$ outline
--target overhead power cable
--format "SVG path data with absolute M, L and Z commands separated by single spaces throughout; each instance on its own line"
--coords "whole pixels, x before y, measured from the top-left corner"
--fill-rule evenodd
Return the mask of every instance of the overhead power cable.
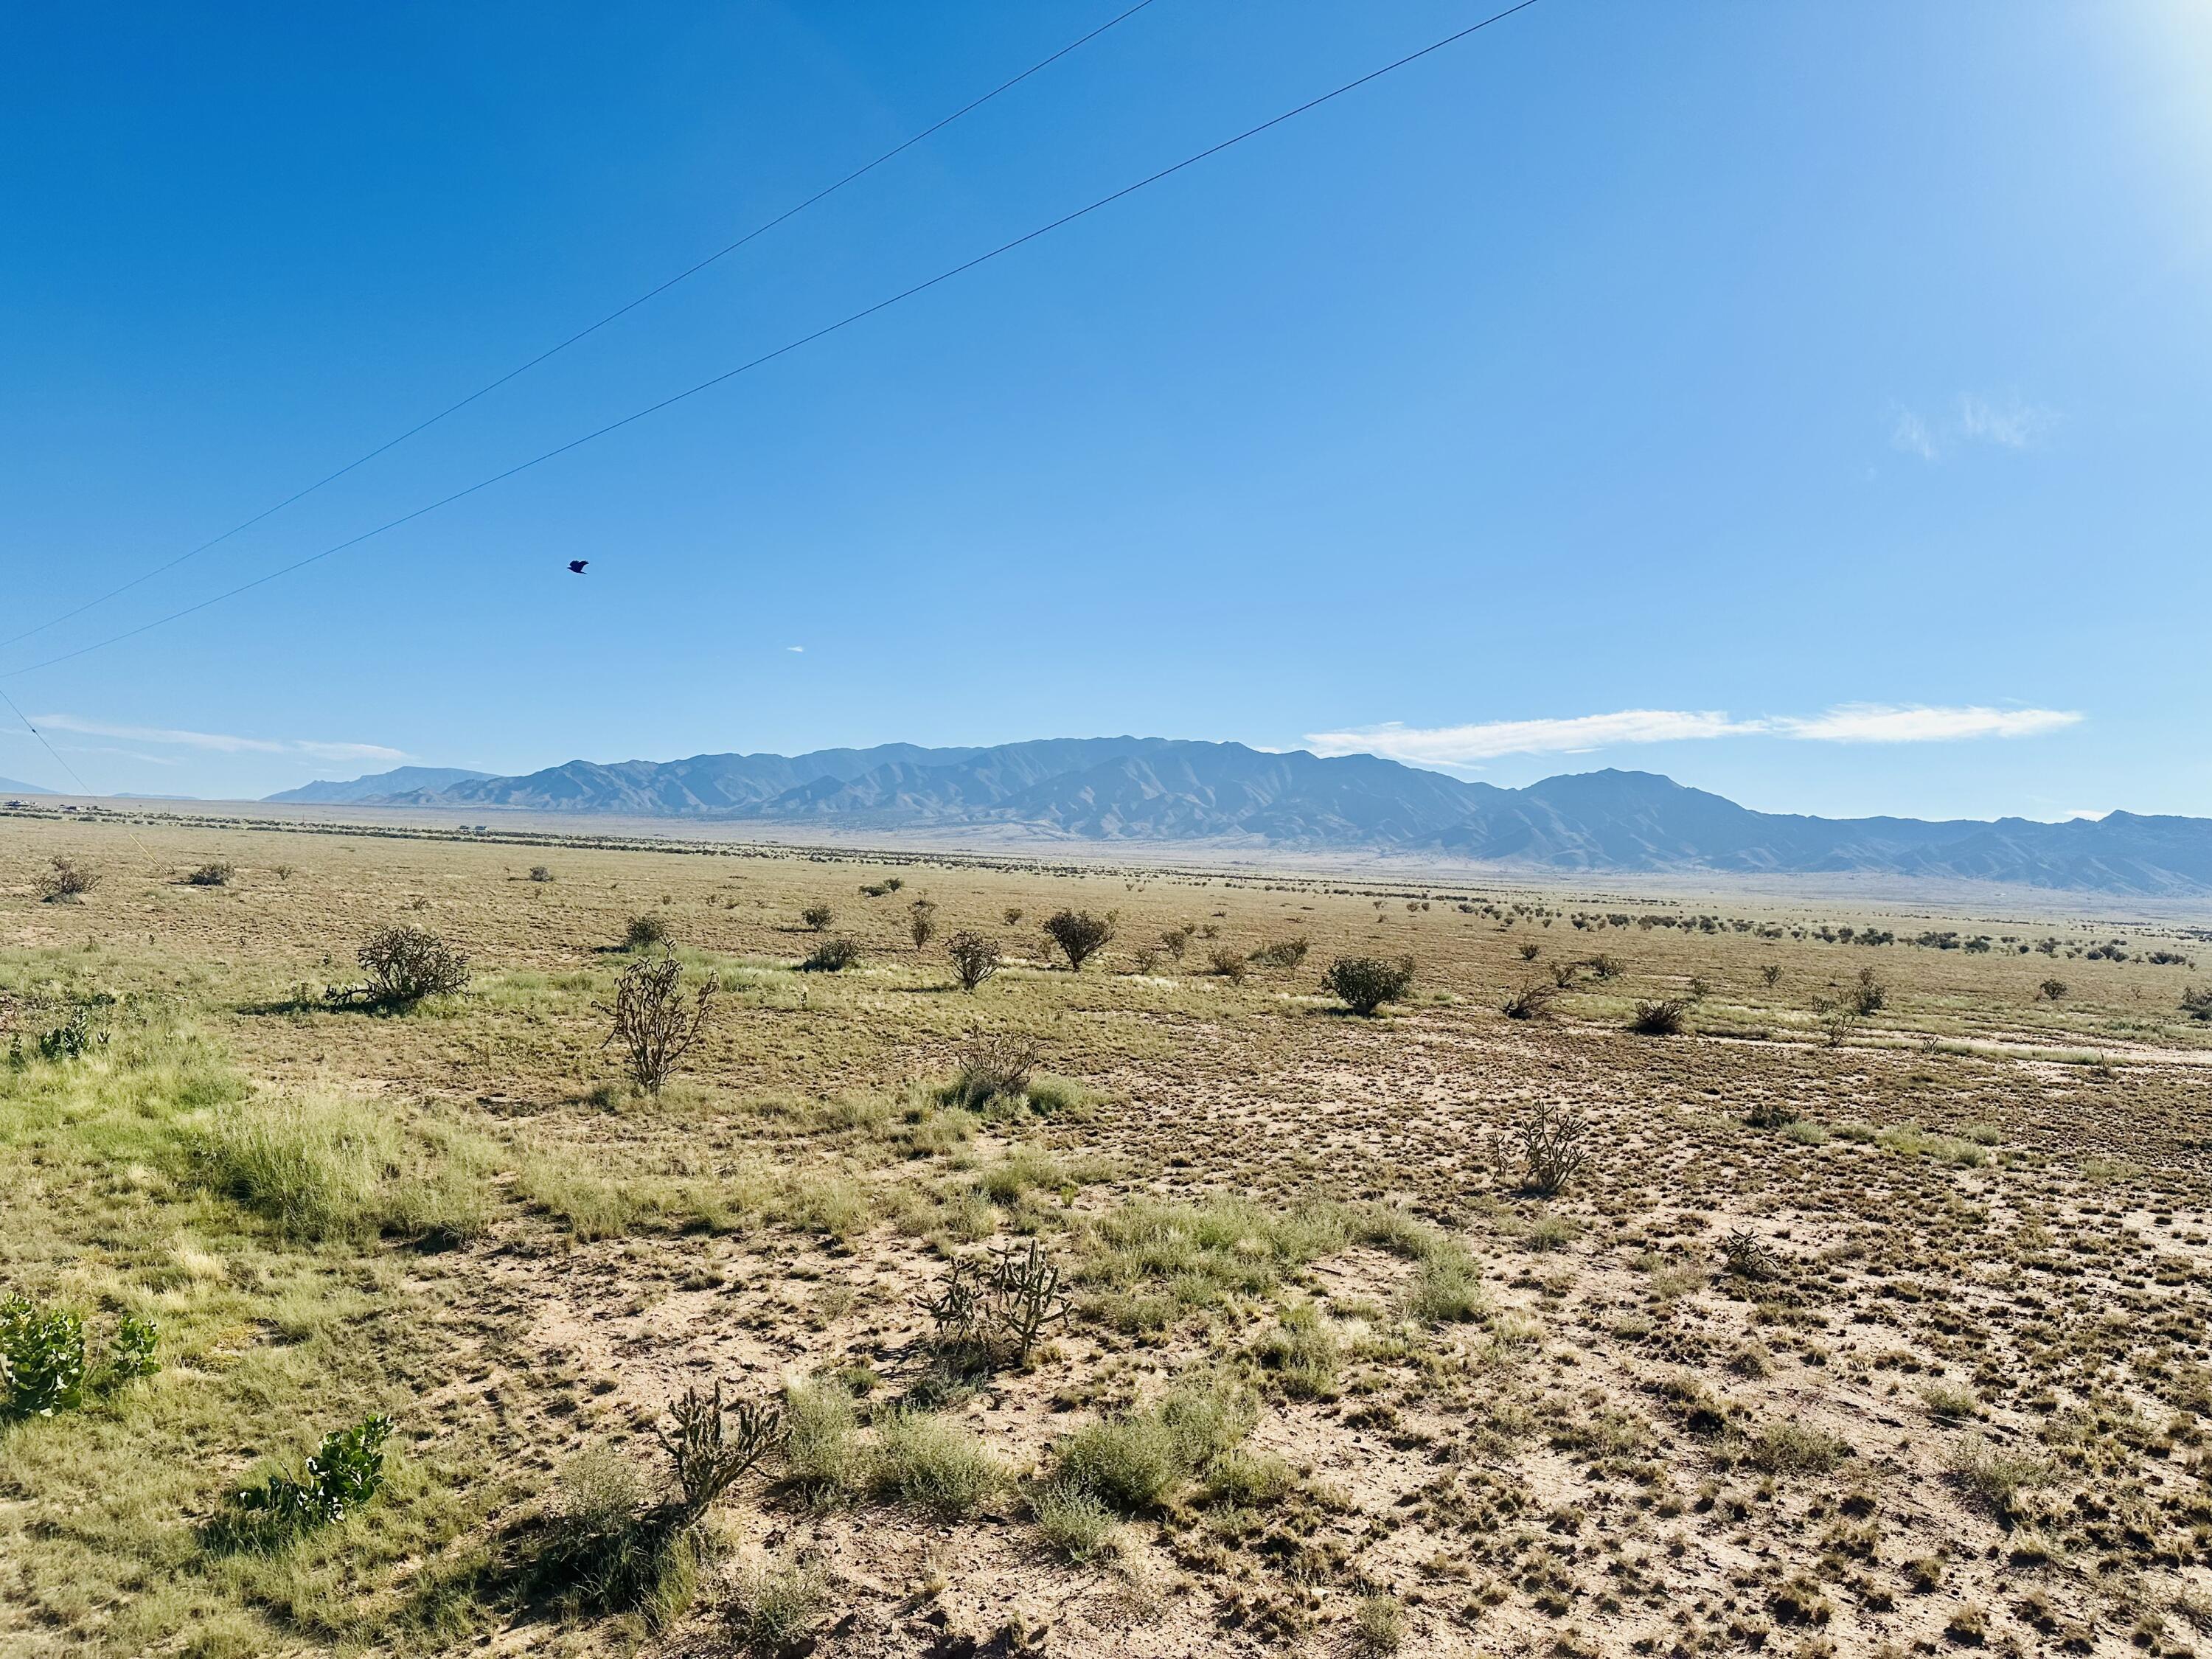
M 204 611 L 368 541 L 714 388 L 945 283 L 1417 61 L 1432 55 L 1537 3 L 1536 0 L 1518 3 L 1269 118 L 913 285 L 738 365 L 376 526 L 186 607 L 76 649 L 0 674 L 0 678 L 14 678 L 82 657 Z
M 1056 63 L 1152 4 L 1155 0 L 1139 0 L 1115 16 L 835 181 L 527 360 L 331 471 L 201 544 L 100 595 L 19 633 L 0 639 L 0 646 L 10 645 L 45 631 L 122 595 L 235 537 L 417 435 L 704 270 Z

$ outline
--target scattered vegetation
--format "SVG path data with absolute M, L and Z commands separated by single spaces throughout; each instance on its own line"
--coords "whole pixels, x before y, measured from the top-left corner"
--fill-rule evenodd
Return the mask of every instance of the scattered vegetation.
M 1325 975 L 1325 987 L 1353 1012 L 1363 1017 L 1372 1017 L 1386 1004 L 1404 1000 L 1414 982 L 1416 968 L 1411 957 L 1387 960 L 1372 957 L 1348 956 L 1334 959 Z

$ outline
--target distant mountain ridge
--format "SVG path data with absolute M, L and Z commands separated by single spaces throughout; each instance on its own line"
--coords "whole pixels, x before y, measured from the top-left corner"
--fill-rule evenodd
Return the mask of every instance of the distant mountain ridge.
M 53 794 L 60 793 L 36 785 L 0 776 L 0 793 L 14 796 L 45 794 Z
M 347 781 L 319 781 L 264 798 L 270 802 L 345 804 L 380 799 L 417 790 L 440 790 L 462 782 L 484 779 L 491 775 L 465 769 L 404 766 L 389 771 Z
M 2097 821 L 1836 819 L 1760 812 L 1654 774 L 1613 770 L 1556 776 L 1517 790 L 1468 781 L 1371 756 L 1260 751 L 1238 744 L 1124 737 L 1045 739 L 987 747 L 931 749 L 902 744 L 795 755 L 708 754 L 663 763 L 575 761 L 517 778 L 469 774 L 403 783 L 418 768 L 286 793 L 269 799 L 767 822 L 860 830 L 978 829 L 1079 841 L 1199 842 L 1444 854 L 1468 860 L 1584 872 L 1865 873 L 1954 878 L 2143 896 L 2212 894 L 2212 819 L 2113 814 Z

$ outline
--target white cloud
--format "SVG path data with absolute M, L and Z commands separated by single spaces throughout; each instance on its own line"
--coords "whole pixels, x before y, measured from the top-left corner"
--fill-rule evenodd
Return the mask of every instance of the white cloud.
M 30 717 L 33 725 L 60 731 L 225 753 L 258 753 L 306 757 L 333 762 L 374 761 L 404 762 L 405 751 L 376 744 L 303 739 L 266 739 L 223 734 L 103 723 L 61 714 L 42 714 Z
M 1913 410 L 1899 406 L 1893 412 L 1890 441 L 1893 447 L 1930 463 L 1939 460 L 1956 442 L 1978 442 L 2020 451 L 2033 447 L 2058 422 L 2057 412 L 2045 406 L 2030 403 L 2013 394 L 2003 397 L 1969 392 L 1959 396 L 1956 415 L 1946 421 L 1931 420 Z
M 2075 725 L 2084 718 L 2079 713 L 2045 709 L 1856 703 L 1836 706 L 1817 715 L 1737 718 L 1719 711 L 1631 710 L 1572 717 L 1479 723 L 1435 728 L 1414 728 L 1394 722 L 1377 726 L 1307 734 L 1307 744 L 1322 754 L 1372 753 L 1417 764 L 1451 767 L 1514 754 L 1577 753 L 1617 745 L 1746 737 L 1846 743 L 1903 743 L 2031 736 Z
M 2014 738 L 2036 735 L 2078 724 L 2084 717 L 2077 712 L 2030 708 L 2003 709 L 1982 706 L 1942 707 L 1863 704 L 1843 704 L 1812 718 L 1782 718 L 1768 723 L 1778 734 L 1801 739 L 1850 743 L 1886 743 L 1948 741 L 1989 737 Z
M 1462 763 L 1514 754 L 1578 752 L 1615 744 L 1706 738 L 1735 734 L 1751 729 L 1717 712 L 1632 710 L 1575 717 L 1482 723 L 1438 728 L 1408 728 L 1398 723 L 1338 732 L 1308 734 L 1306 742 L 1324 753 L 1368 752 L 1427 763 Z
M 1916 413 L 1908 410 L 1899 410 L 1893 427 L 1891 441 L 1893 447 L 1929 461 L 1936 459 L 1940 453 L 1935 436 L 1927 422 Z
M 804 653 L 805 647 L 801 645 L 793 645 L 785 647 L 787 652 L 793 653 Z
M 1960 400 L 1959 430 L 1966 437 L 2016 449 L 2030 447 L 2056 422 L 2055 412 L 2039 405 L 2030 404 L 2014 397 L 2000 403 L 1990 398 L 1965 393 Z

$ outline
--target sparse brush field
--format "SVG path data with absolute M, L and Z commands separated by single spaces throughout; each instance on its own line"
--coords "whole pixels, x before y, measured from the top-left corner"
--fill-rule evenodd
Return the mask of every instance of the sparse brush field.
M 2212 1650 L 2212 938 L 2184 924 L 1939 915 L 1740 899 L 1151 870 L 149 823 L 136 830 L 33 813 L 0 817 L 0 1643 L 10 1654 L 1243 1654 L 2179 1653 Z

